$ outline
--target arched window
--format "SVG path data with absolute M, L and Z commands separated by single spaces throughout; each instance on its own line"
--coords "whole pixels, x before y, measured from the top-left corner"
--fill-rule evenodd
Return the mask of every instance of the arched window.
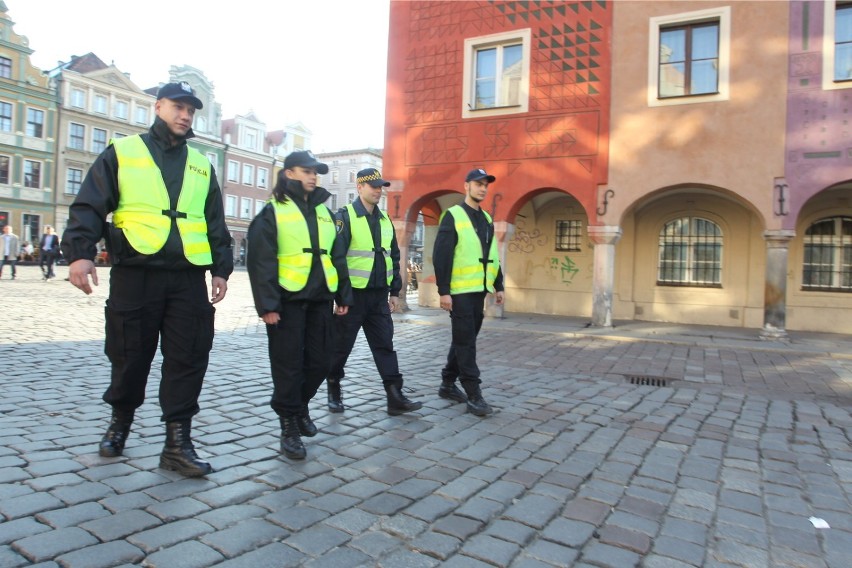
M 707 219 L 695 217 L 684 217 L 667 222 L 662 229 L 659 236 L 659 248 L 657 284 L 671 286 L 721 287 L 721 268 L 723 239 L 721 230 L 717 224 Z
M 805 232 L 804 241 L 803 289 L 807 290 L 852 292 L 852 218 L 837 216 L 839 217 L 824 218 L 812 223 Z

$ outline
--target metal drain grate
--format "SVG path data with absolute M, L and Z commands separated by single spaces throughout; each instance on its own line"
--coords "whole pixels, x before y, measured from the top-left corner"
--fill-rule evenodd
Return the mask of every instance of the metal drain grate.
M 666 387 L 669 379 L 660 377 L 646 376 L 626 376 L 626 380 L 631 384 L 636 385 L 643 386 Z

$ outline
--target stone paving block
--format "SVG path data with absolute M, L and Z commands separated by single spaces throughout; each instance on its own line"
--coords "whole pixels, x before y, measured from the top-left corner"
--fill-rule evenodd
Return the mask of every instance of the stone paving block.
M 458 502 L 441 497 L 437 495 L 432 495 L 415 502 L 405 510 L 406 514 L 423 520 L 427 522 L 432 522 L 446 515 L 458 507 Z
M 312 507 L 323 510 L 331 514 L 335 514 L 359 504 L 362 500 L 358 498 L 345 495 L 334 492 L 305 501 Z
M 656 520 L 650 519 L 632 514 L 615 510 L 607 519 L 606 524 L 630 530 L 637 531 L 646 535 L 652 538 L 660 531 L 660 523 Z
M 452 536 L 435 532 L 427 531 L 411 541 L 408 546 L 412 551 L 430 556 L 441 560 L 445 560 L 449 557 L 457 552 L 462 546 L 462 540 Z
M 5 545 L 26 537 L 37 534 L 50 531 L 51 527 L 35 520 L 31 517 L 24 517 L 0 523 L 0 545 Z
M 519 499 L 507 510 L 503 513 L 502 517 L 511 520 L 539 529 L 543 528 L 559 511 L 562 507 L 561 503 L 547 497 L 535 495 L 527 495 Z
M 820 532 L 823 536 L 823 544 L 825 553 L 824 558 L 830 568 L 842 568 L 844 564 L 848 565 L 848 560 L 852 555 L 852 535 L 848 532 L 829 530 Z
M 61 528 L 80 525 L 84 522 L 95 519 L 111 515 L 112 514 L 97 502 L 84 502 L 67 508 L 44 512 L 36 515 L 36 519 L 49 525 L 55 528 Z
M 439 560 L 417 552 L 406 550 L 398 550 L 379 560 L 377 564 L 377 568 L 433 568 L 437 566 L 447 567 L 451 567 L 457 556 L 444 563 Z M 482 566 L 488 568 L 489 565 L 483 563 Z M 472 568 L 473 565 L 463 564 Z M 457 564 L 455 566 L 463 566 Z
M 382 483 L 368 479 L 359 479 L 338 488 L 337 491 L 345 495 L 355 497 L 361 500 L 366 499 L 390 489 L 387 484 Z
M 197 541 L 189 541 L 157 552 L 148 556 L 143 564 L 147 568 L 208 568 L 224 560 L 223 556 L 213 549 Z
M 126 542 L 120 541 L 115 541 L 87 547 L 58 556 L 55 560 L 65 568 L 107 568 L 124 564 L 134 564 L 143 560 L 145 556 L 140 549 Z
M 193 540 L 197 537 L 215 530 L 211 525 L 194 519 L 187 519 L 167 523 L 148 530 L 144 530 L 128 536 L 125 540 L 148 553 L 186 541 Z
M 561 545 L 578 548 L 585 544 L 593 535 L 597 527 L 591 524 L 568 519 L 562 517 L 558 517 L 551 522 L 541 533 L 542 538 L 549 540 Z
M 98 539 L 79 527 L 70 527 L 41 533 L 15 541 L 12 545 L 12 549 L 34 562 L 40 562 L 52 559 L 61 554 L 93 545 L 98 544 Z
M 769 556 L 768 551 L 764 550 L 738 542 L 730 540 L 723 540 L 716 543 L 710 554 L 714 559 L 732 564 L 746 566 L 767 566 L 769 563 Z
M 675 559 L 657 555 L 655 554 L 649 554 L 642 559 L 642 564 L 643 568 L 695 568 L 696 565 L 686 563 Z
M 360 509 L 354 508 L 335 515 L 325 520 L 324 523 L 335 528 L 345 531 L 352 535 L 357 535 L 364 532 L 378 522 L 379 516 L 372 514 Z
M 143 509 L 148 506 L 157 502 L 144 492 L 134 492 L 125 494 L 108 496 L 99 501 L 104 507 L 115 513 L 130 510 Z
M 575 567 L 575 562 L 579 555 L 579 551 L 556 543 L 543 540 L 537 540 L 523 549 L 526 556 L 549 563 L 555 566 L 568 566 Z
M 330 513 L 307 505 L 298 505 L 280 510 L 266 516 L 266 519 L 292 532 L 297 532 L 305 528 L 313 525 L 329 517 Z
M 233 505 L 225 507 L 216 508 L 201 514 L 195 518 L 213 526 L 218 529 L 222 529 L 247 519 L 263 517 L 267 512 L 264 508 L 254 505 Z
M 482 528 L 483 523 L 477 520 L 455 515 L 448 515 L 436 521 L 432 526 L 432 530 L 464 540 L 476 533 Z
M 25 566 L 31 566 L 32 564 L 28 559 L 14 551 L 8 546 L 4 545 L 0 547 L 0 566 L 7 568 L 17 568 Z
M 217 487 L 215 483 L 204 478 L 180 478 L 170 482 L 146 488 L 144 492 L 159 501 L 167 501 L 187 496 L 193 496 L 198 493 Z
M 11 520 L 36 514 L 45 511 L 59 509 L 65 506 L 62 501 L 51 495 L 46 493 L 33 493 L 9 498 L 0 502 L 0 512 L 6 519 Z M 1 479 L 0 483 L 4 483 Z
M 701 566 L 705 559 L 706 550 L 704 546 L 674 537 L 666 536 L 659 536 L 654 540 L 653 553 L 666 557 L 673 558 L 686 563 L 696 566 Z
M 703 524 L 698 523 L 682 519 L 667 518 L 661 530 L 662 535 L 679 539 L 702 546 L 705 545 L 708 533 L 708 526 Z
M 83 523 L 79 526 L 94 535 L 103 542 L 124 538 L 132 534 L 160 525 L 161 521 L 147 512 L 139 510 L 127 510 L 107 517 L 103 517 Z
M 84 482 L 69 486 L 63 486 L 57 487 L 51 491 L 52 495 L 58 498 L 68 505 L 74 505 L 99 500 L 107 496 L 116 494 L 110 486 L 97 482 Z
M 400 495 L 404 497 L 416 500 L 431 494 L 443 484 L 429 479 L 410 478 L 390 488 L 388 492 Z
M 721 522 L 738 525 L 759 531 L 766 531 L 766 521 L 763 517 L 725 507 L 719 507 L 717 511 L 717 519 Z
M 195 517 L 211 509 L 208 505 L 189 497 L 179 497 L 179 498 L 161 503 L 156 503 L 145 508 L 146 511 L 157 517 L 164 522 L 170 522 L 182 519 Z
M 644 555 L 650 550 L 651 544 L 651 540 L 648 535 L 638 532 L 625 529 L 615 526 L 605 526 L 600 529 L 598 539 L 602 543 L 626 549 Z
M 501 540 L 518 544 L 522 548 L 534 539 L 538 532 L 533 528 L 513 521 L 501 520 L 497 520 L 489 525 L 483 534 Z
M 79 475 L 91 481 L 100 481 L 104 479 L 126 475 L 138 471 L 137 469 L 124 462 L 118 462 L 108 463 L 104 462 L 97 465 L 90 465 L 87 469 L 79 471 Z
M 502 513 L 506 506 L 502 504 L 492 500 L 480 497 L 474 497 L 455 510 L 455 514 L 474 519 L 486 523 L 490 521 Z
M 287 537 L 283 542 L 288 545 L 310 556 L 319 556 L 338 546 L 342 545 L 350 540 L 350 536 L 345 532 L 320 524 L 309 527 Z
M 620 548 L 600 543 L 593 543 L 583 549 L 582 554 L 582 560 L 589 563 L 609 568 L 626 568 L 639 566 L 641 556 L 633 552 Z
M 718 540 L 729 540 L 764 549 L 768 547 L 769 543 L 769 539 L 768 535 L 765 531 L 752 529 L 737 525 L 721 522 L 717 522 L 712 528 L 714 537 Z
M 561 515 L 567 518 L 599 526 L 611 512 L 610 506 L 599 502 L 583 498 L 576 498 L 565 505 Z
M 215 532 L 205 534 L 200 537 L 200 541 L 221 553 L 229 559 L 260 546 L 285 538 L 289 535 L 288 531 L 268 521 L 257 519 L 249 519 L 228 528 Z
M 253 551 L 243 554 L 238 557 L 216 565 L 217 568 L 285 568 L 305 565 L 304 564 L 307 558 L 304 554 L 280 542 L 274 542 Z
M 427 523 L 404 514 L 400 514 L 381 520 L 381 529 L 386 532 L 392 535 L 408 539 L 414 538 L 421 533 L 428 527 Z
M 402 542 L 400 539 L 381 531 L 370 531 L 355 537 L 347 545 L 361 551 L 373 558 L 378 558 L 393 549 L 401 548 Z
M 780 546 L 774 546 L 769 550 L 771 566 L 785 568 L 825 568 L 827 565 L 823 558 L 821 553 L 814 555 L 809 554 L 786 547 Z
M 244 503 L 261 495 L 270 490 L 269 486 L 265 484 L 247 480 L 211 489 L 198 493 L 193 494 L 193 497 L 215 508 Z
M 476 535 L 466 541 L 462 545 L 461 552 L 465 555 L 499 566 L 508 566 L 511 562 L 521 551 L 520 545 L 499 539 L 486 535 Z
M 387 493 L 377 495 L 369 499 L 358 505 L 362 509 L 370 513 L 378 515 L 392 515 L 400 511 L 412 503 L 412 499 L 407 498 L 400 495 Z

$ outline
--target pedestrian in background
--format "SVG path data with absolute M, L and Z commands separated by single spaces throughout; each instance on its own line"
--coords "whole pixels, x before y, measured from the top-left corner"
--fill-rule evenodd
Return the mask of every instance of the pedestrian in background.
M 211 465 L 197 456 L 191 437 L 191 418 L 200 411 L 198 401 L 213 342 L 215 304 L 224 299 L 233 265 L 230 234 L 225 223 L 221 191 L 209 160 L 186 143 L 194 134 L 191 128 L 196 110 L 204 107 L 187 82 L 165 84 L 159 89 L 155 106 L 156 119 L 147 133 L 113 140 L 92 165 L 70 210 L 70 219 L 62 241 L 62 250 L 69 263 L 69 282 L 87 294 L 91 294 L 90 275 L 93 284 L 99 284 L 94 262 L 99 242 L 104 234 L 112 264 L 106 312 L 106 353 L 112 365 L 111 382 L 102 399 L 112 407 L 112 419 L 99 447 L 101 457 L 121 456 L 137 408 L 143 403 L 148 374 L 159 342 L 163 358 L 159 397 L 167 437 L 159 466 L 194 478 L 212 472 Z M 210 300 L 204 278 L 208 270 L 212 273 Z M 112 224 L 105 224 L 105 218 L 112 212 Z
M 307 451 L 300 436 L 313 437 L 318 433 L 309 413 L 309 404 L 329 371 L 333 312 L 344 316 L 352 302 L 352 294 L 346 266 L 345 250 L 337 239 L 332 212 L 324 203 L 331 194 L 317 184 L 317 174 L 327 174 L 329 166 L 320 162 L 308 151 L 298 151 L 288 155 L 268 203 L 253 220 L 249 227 L 246 263 L 257 313 L 266 324 L 273 390 L 270 407 L 278 414 L 281 430 L 280 449 L 290 459 L 305 459 Z
M 336 336 L 332 367 L 327 379 L 328 407 L 331 412 L 339 413 L 345 410 L 342 400 L 341 379 L 345 376 L 344 367 L 355 343 L 359 330 L 363 330 L 387 395 L 387 414 L 396 415 L 421 409 L 422 403 L 409 400 L 402 392 L 403 382 L 393 344 L 394 325 L 390 314 L 400 308 L 399 295 L 402 285 L 400 270 L 400 253 L 393 225 L 385 212 L 378 207 L 383 187 L 391 186 L 374 167 L 358 171 L 356 178 L 358 198 L 338 211 L 336 218 L 338 237 L 347 252 L 347 266 L 353 290 L 354 301 L 347 314 L 335 318 Z
M 442 371 L 442 382 L 438 392 L 440 397 L 458 402 L 466 403 L 468 411 L 477 416 L 486 416 L 493 411 L 482 395 L 480 373 L 476 360 L 476 340 L 484 318 L 484 304 L 487 293 L 494 293 L 496 305 L 504 302 L 503 280 L 492 219 L 480 206 L 487 193 L 488 185 L 496 179 L 480 168 L 468 172 L 464 184 L 465 198 L 462 203 L 449 208 L 442 216 L 433 251 L 434 270 L 440 301 L 440 307 L 450 313 L 452 338 L 446 364 Z M 461 383 L 464 393 L 454 384 L 457 378 Z
M 56 235 L 52 226 L 46 225 L 39 246 L 39 265 L 42 270 L 44 281 L 55 277 L 53 266 L 60 249 L 60 244 L 58 235 Z
M 6 264 L 11 264 L 11 278 L 13 281 L 16 277 L 16 265 L 18 260 L 19 248 L 19 241 L 18 236 L 12 233 L 12 226 L 8 224 L 3 227 L 3 234 L 0 240 L 0 254 L 2 254 L 2 263 L 0 263 L 0 278 L 2 278 L 2 271 Z

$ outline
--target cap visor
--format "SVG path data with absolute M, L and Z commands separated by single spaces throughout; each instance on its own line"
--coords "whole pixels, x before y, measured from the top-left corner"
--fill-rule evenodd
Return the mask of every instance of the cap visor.
M 372 180 L 368 182 L 367 182 L 371 187 L 375 188 L 384 187 L 388 187 L 391 185 L 390 182 L 386 181 L 382 179 L 377 179 L 379 180 Z

